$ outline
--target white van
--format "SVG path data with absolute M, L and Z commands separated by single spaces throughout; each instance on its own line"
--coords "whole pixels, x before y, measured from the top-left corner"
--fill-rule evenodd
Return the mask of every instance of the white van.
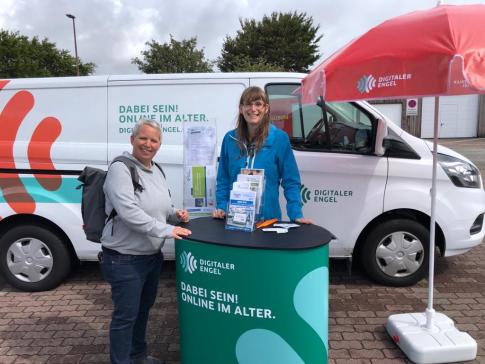
M 176 206 L 182 206 L 183 164 L 182 130 L 183 122 L 216 123 L 219 145 L 226 131 L 234 128 L 240 94 L 249 85 L 264 87 L 269 96 L 272 122 L 289 134 L 302 178 L 302 198 L 305 216 L 331 231 L 338 238 L 330 243 L 331 257 L 358 257 L 368 274 L 379 283 L 398 286 L 416 283 L 426 272 L 430 205 L 431 153 L 429 143 L 414 137 L 397 127 L 367 103 L 327 103 L 324 112 L 316 105 L 301 107 L 297 90 L 304 74 L 290 73 L 197 74 L 106 76 L 0 80 L 0 269 L 9 283 L 22 290 L 34 291 L 51 289 L 63 281 L 75 261 L 96 260 L 100 245 L 85 240 L 80 212 L 81 193 L 77 177 L 86 164 L 106 169 L 112 158 L 131 148 L 129 138 L 133 124 L 141 117 L 159 121 L 163 130 L 163 144 L 156 158 L 164 167 Z M 477 168 L 466 158 L 446 148 L 439 148 L 437 215 L 437 245 L 442 255 L 447 256 L 464 253 L 481 242 L 484 236 L 485 191 Z M 173 241 L 166 245 L 166 256 L 173 259 Z

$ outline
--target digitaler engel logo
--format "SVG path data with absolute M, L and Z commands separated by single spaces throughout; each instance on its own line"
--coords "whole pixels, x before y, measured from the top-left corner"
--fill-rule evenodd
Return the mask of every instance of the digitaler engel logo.
M 360 93 L 368 93 L 375 87 L 376 83 L 376 79 L 371 75 L 366 75 L 368 76 L 363 76 L 358 82 L 358 83 L 357 87 Z
M 187 253 L 186 251 L 183 251 L 180 257 L 180 262 L 182 267 L 184 271 L 189 273 L 192 274 L 196 269 L 197 271 L 197 259 L 193 256 L 191 252 Z
M 301 188 L 301 195 L 302 203 L 305 204 L 311 199 L 311 194 L 310 190 L 308 190 L 302 183 Z

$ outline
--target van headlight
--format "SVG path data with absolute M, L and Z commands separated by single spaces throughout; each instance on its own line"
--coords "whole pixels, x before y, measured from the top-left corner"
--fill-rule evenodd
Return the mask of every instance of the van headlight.
M 481 183 L 480 174 L 477 168 L 467 162 L 457 158 L 442 154 L 438 154 L 437 158 L 439 163 L 448 176 L 455 186 L 459 187 L 474 188 L 481 188 Z

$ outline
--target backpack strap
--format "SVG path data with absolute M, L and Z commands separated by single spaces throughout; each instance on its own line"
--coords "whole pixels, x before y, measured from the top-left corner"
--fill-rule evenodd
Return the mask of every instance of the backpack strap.
M 121 155 L 115 158 L 114 158 L 110 165 L 117 162 L 121 162 L 125 164 L 129 170 L 131 177 L 133 186 L 135 191 L 143 192 L 144 188 L 139 182 L 140 178 L 138 173 L 136 163 L 132 160 L 125 156 Z M 106 221 L 107 222 L 114 218 L 118 214 L 114 208 L 108 217 Z M 156 166 L 161 172 L 164 178 L 166 179 L 166 176 L 161 166 L 157 162 L 153 162 Z M 171 193 L 169 188 L 168 191 L 169 195 L 171 199 Z M 114 225 L 113 223 L 112 230 L 112 235 L 113 233 Z
M 156 167 L 160 170 L 162 174 L 166 181 L 166 176 L 161 165 L 155 162 L 153 162 Z M 169 188 L 167 187 L 170 199 L 172 197 L 171 194 L 171 192 Z
M 110 165 L 110 167 L 113 163 L 120 162 L 124 163 L 128 169 L 130 173 L 133 186 L 134 190 L 137 191 L 143 192 L 144 188 L 139 181 L 139 176 L 135 162 L 126 156 L 120 155 L 113 160 Z M 106 220 L 106 223 L 113 219 L 117 214 L 116 210 L 112 209 L 111 213 L 109 215 Z M 112 226 L 112 236 L 114 229 L 114 223 Z
M 135 162 L 126 156 L 120 155 L 113 160 L 111 164 L 115 163 L 116 162 L 120 162 L 124 163 L 127 167 L 129 169 L 132 181 L 133 186 L 136 192 L 138 189 L 138 191 L 143 192 L 144 188 L 143 187 L 139 182 L 139 176 Z
M 166 176 L 161 165 L 156 162 L 153 161 L 154 165 L 160 170 L 164 178 L 166 179 Z

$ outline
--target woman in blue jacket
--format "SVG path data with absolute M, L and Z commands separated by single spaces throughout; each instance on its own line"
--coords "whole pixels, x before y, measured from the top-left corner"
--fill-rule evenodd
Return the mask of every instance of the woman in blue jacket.
M 238 119 L 236 129 L 229 131 L 224 137 L 221 149 L 218 171 L 216 192 L 217 208 L 212 216 L 224 219 L 232 186 L 242 169 L 264 169 L 265 180 L 262 208 L 260 219 L 265 220 L 273 218 L 281 219 L 281 210 L 279 204 L 279 186 L 282 185 L 287 203 L 287 213 L 290 220 L 300 223 L 312 223 L 309 219 L 303 218 L 300 194 L 300 176 L 287 133 L 270 124 L 268 99 L 265 92 L 259 87 L 249 87 L 243 91 L 240 99 Z

